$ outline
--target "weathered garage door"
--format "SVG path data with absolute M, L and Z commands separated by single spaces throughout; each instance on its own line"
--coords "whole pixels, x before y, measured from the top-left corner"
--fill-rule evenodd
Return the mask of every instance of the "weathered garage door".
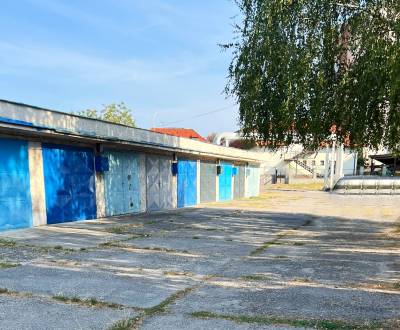
M 178 160 L 177 190 L 177 203 L 178 207 L 183 207 L 195 205 L 197 204 L 197 161 L 193 160 Z
M 171 169 L 172 163 L 169 157 L 150 155 L 146 157 L 147 185 L 147 207 L 148 211 L 152 211 L 173 208 L 173 192 L 172 173 Z
M 221 168 L 222 172 L 219 176 L 219 200 L 222 201 L 231 200 L 232 198 L 232 164 L 226 163 L 221 163 Z
M 205 202 L 216 202 L 216 184 L 217 168 L 215 163 L 209 162 L 201 161 L 200 170 L 200 202 L 204 203 Z
M 252 197 L 259 196 L 260 186 L 260 169 L 257 167 L 253 166 L 249 166 L 246 171 L 247 171 L 247 196 L 245 197 Z
M 4 139 L 0 139 L 0 230 L 4 230 L 11 229 L 28 227 L 32 225 L 32 211 L 30 189 L 29 164 L 28 155 L 28 145 L 26 141 Z
M 113 152 L 109 151 L 105 153 L 109 160 L 109 171 L 105 172 L 105 189 L 106 211 L 106 216 L 111 216 L 139 212 L 140 210 L 140 204 L 139 165 L 139 157 L 136 153 L 120 152 Z
M 51 224 L 72 221 L 90 219 L 96 218 L 95 176 L 93 151 L 90 149 L 48 144 L 43 144 L 43 160 L 45 184 L 47 223 Z
M 236 166 L 237 170 L 237 172 L 234 179 L 234 198 L 237 199 L 245 197 L 245 167 L 243 166 Z

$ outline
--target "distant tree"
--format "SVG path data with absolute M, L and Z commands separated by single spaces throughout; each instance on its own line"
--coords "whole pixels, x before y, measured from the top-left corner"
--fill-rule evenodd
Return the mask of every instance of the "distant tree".
M 229 146 L 235 148 L 241 149 L 248 150 L 255 148 L 257 145 L 255 141 L 250 139 L 239 139 L 231 141 L 230 140 Z
M 112 103 L 103 107 L 103 109 L 99 111 L 95 109 L 89 109 L 78 112 L 79 115 L 91 118 L 99 119 L 115 123 L 122 124 L 133 127 L 136 127 L 134 118 L 133 118 L 131 109 L 125 105 L 122 101 L 121 103 Z
M 400 0 L 235 0 L 241 13 L 238 17 L 242 20 L 235 27 L 237 40 L 222 46 L 233 51 L 233 56 L 229 71 L 228 93 L 234 96 L 239 104 L 240 121 L 244 134 L 266 142 L 273 148 L 298 142 L 309 147 L 318 147 L 331 136 L 331 127 L 336 126 L 336 137 L 339 142 L 349 140 L 351 145 L 361 145 L 374 148 L 383 146 L 393 150 L 400 150 Z
M 214 132 L 212 133 L 211 133 L 206 137 L 208 138 L 206 138 L 208 142 L 213 143 L 214 139 L 216 135 L 216 133 Z

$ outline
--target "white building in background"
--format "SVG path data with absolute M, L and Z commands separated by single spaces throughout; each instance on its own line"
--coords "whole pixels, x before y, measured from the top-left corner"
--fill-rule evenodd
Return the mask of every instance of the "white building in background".
M 287 175 L 292 178 L 311 179 L 323 179 L 327 182 L 333 172 L 335 183 L 340 177 L 357 174 L 357 152 L 342 147 L 336 148 L 332 153 L 332 148 L 328 147 L 315 151 L 306 151 L 301 144 L 294 144 L 293 146 L 281 148 L 275 151 L 270 150 L 266 147 L 261 147 L 257 146 L 251 149 L 251 151 L 259 152 L 265 154 L 265 160 L 261 167 L 265 184 L 270 180 L 272 175 L 276 174 Z M 216 134 L 213 144 L 228 146 L 233 142 L 243 138 L 240 133 L 230 132 Z M 331 172 L 331 163 L 334 167 Z

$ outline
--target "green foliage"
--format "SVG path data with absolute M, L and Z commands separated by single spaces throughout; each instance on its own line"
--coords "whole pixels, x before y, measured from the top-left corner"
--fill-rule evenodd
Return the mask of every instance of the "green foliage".
M 112 103 L 108 105 L 104 106 L 104 108 L 100 111 L 93 109 L 89 109 L 82 111 L 78 112 L 79 115 L 91 118 L 100 119 L 111 122 L 116 123 L 123 124 L 128 126 L 135 127 L 135 121 L 132 115 L 132 110 L 125 105 L 122 101 L 121 103 Z
M 251 139 L 239 139 L 237 140 L 231 141 L 229 144 L 230 147 L 232 147 L 240 149 L 249 150 L 255 148 L 257 145 L 255 141 Z
M 233 51 L 233 57 L 229 70 L 229 82 L 225 91 L 235 97 L 240 105 L 240 122 L 245 135 L 265 141 L 273 148 L 298 142 L 310 147 L 318 147 L 330 137 L 332 125 L 336 128 L 338 142 L 348 142 L 352 145 L 362 145 L 374 148 L 385 146 L 394 150 L 400 150 L 400 60 L 400 1 L 396 0 L 268 0 L 236 0 L 243 20 L 235 26 L 237 40 L 233 43 L 222 46 Z

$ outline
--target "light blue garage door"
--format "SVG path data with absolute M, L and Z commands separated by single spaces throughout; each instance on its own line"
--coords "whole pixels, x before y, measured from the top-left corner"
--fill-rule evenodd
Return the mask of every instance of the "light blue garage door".
M 43 144 L 42 148 L 44 173 L 47 221 L 50 224 L 79 220 L 96 219 L 95 175 L 94 164 L 94 155 L 92 149 L 49 144 Z
M 255 166 L 250 166 L 246 169 L 246 173 L 247 179 L 246 177 L 247 183 L 247 196 L 245 197 L 252 197 L 259 196 L 260 192 L 260 168 Z
M 231 200 L 232 198 L 232 164 L 228 163 L 221 163 L 221 173 L 219 176 L 219 201 L 224 201 Z
M 109 160 L 109 171 L 105 173 L 105 188 L 106 210 L 106 215 L 110 216 L 140 212 L 140 191 L 139 176 L 140 172 L 139 163 L 139 155 L 132 152 L 112 152 L 110 151 L 105 153 Z
M 192 206 L 197 204 L 197 160 L 178 160 L 178 165 L 177 188 L 177 201 L 178 207 Z
M 29 163 L 28 156 L 28 144 L 26 141 L 5 139 L 0 139 L 0 230 L 14 229 L 28 227 L 32 226 L 32 210 L 30 190 Z

